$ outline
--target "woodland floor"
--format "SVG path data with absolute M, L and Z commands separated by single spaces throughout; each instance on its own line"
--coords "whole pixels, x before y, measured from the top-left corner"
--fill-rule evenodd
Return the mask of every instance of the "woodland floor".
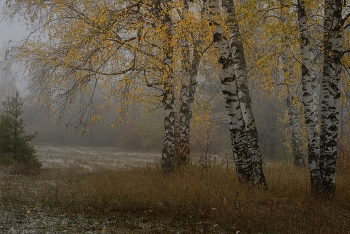
M 147 153 L 141 153 L 121 152 L 114 148 L 44 146 L 35 146 L 36 150 L 43 167 L 40 175 L 27 176 L 9 175 L 6 169 L 0 170 L 0 195 L 1 199 L 0 212 L 0 233 L 123 233 L 227 233 L 227 226 L 224 230 L 214 223 L 192 219 L 169 219 L 165 217 L 160 217 L 149 212 L 109 212 L 101 214 L 98 210 L 75 212 L 67 211 L 67 205 L 51 204 L 52 201 L 46 202 L 35 196 L 39 193 L 45 193 L 47 189 L 55 189 L 58 183 L 67 182 L 66 175 L 72 175 L 72 180 L 76 179 L 77 174 L 85 174 L 95 170 L 128 168 L 150 166 L 160 161 L 160 155 Z M 81 183 L 77 182 L 74 186 L 81 187 Z M 48 191 L 49 195 L 52 199 L 52 191 Z
M 165 177 L 157 166 L 160 161 L 160 155 L 155 154 L 120 152 L 114 148 L 37 146 L 36 149 L 43 166 L 40 174 L 25 176 L 9 174 L 8 169 L 0 168 L 0 233 L 209 233 L 350 233 L 350 167 L 340 170 L 338 182 L 337 199 L 330 203 L 317 202 L 310 198 L 307 168 L 298 169 L 281 163 L 269 164 L 265 169 L 269 190 L 264 192 L 247 190 L 238 186 L 232 165 L 211 165 L 211 169 L 205 170 L 199 167 L 187 169 Z

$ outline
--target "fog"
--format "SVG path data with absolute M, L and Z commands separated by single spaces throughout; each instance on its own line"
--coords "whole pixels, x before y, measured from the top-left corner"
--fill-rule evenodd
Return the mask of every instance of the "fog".
M 76 102 L 59 119 L 53 115 L 43 106 L 39 109 L 33 98 L 39 94 L 34 90 L 27 90 L 27 81 L 22 78 L 18 68 L 13 65 L 9 66 L 2 58 L 0 77 L 1 102 L 5 100 L 7 96 L 12 96 L 18 89 L 25 102 L 23 118 L 27 126 L 27 132 L 31 134 L 37 132 L 37 136 L 32 143 L 38 145 L 113 147 L 123 151 L 150 152 L 161 153 L 164 137 L 164 129 L 163 125 L 164 111 L 160 108 L 151 110 L 139 103 L 133 103 L 130 109 L 129 121 L 117 128 L 113 127 L 118 116 L 113 110 L 113 104 L 119 101 L 115 100 L 108 109 L 98 111 L 104 117 L 96 124 L 80 125 L 76 123 L 80 116 L 74 105 L 78 106 L 82 98 L 76 98 Z M 251 94 L 263 159 L 267 161 L 278 160 L 291 160 L 290 135 L 288 126 L 286 98 L 281 96 L 283 89 L 278 87 L 272 90 L 267 90 L 260 84 L 252 83 L 251 88 Z M 221 95 L 219 82 L 202 82 L 198 87 L 197 103 L 202 102 L 206 96 L 211 100 L 210 125 L 207 133 L 201 132 L 197 123 L 192 118 L 190 138 L 191 149 L 193 160 L 198 162 L 204 157 L 210 157 L 221 156 L 230 158 L 232 154 L 228 125 L 224 105 Z M 194 116 L 202 116 L 202 110 L 194 110 Z M 344 122 L 349 118 L 345 111 Z M 101 98 L 97 92 L 95 99 Z M 306 144 L 304 144 L 304 152 L 306 152 Z M 2 51 L 7 50 L 3 46 Z M 88 122 L 88 118 L 83 121 Z
M 20 67 L 15 64 L 9 65 L 5 57 L 6 51 L 28 35 L 27 27 L 15 19 L 11 22 L 0 21 L 0 42 L 2 46 L 0 50 L 1 55 L 0 60 L 1 102 L 5 100 L 7 96 L 13 95 L 17 89 L 26 102 L 24 116 L 29 133 L 38 132 L 37 136 L 33 143 L 39 145 L 67 145 L 116 147 L 122 150 L 139 151 L 148 151 L 161 152 L 164 132 L 163 127 L 163 109 L 158 109 L 151 112 L 138 104 L 133 105 L 129 123 L 121 126 L 117 129 L 111 127 L 117 118 L 113 110 L 103 111 L 103 120 L 96 125 L 84 126 L 89 130 L 82 132 L 82 126 L 72 125 L 76 112 L 74 108 L 68 110 L 63 119 L 59 120 L 47 111 L 37 109 L 37 105 L 31 99 L 37 94 L 28 92 L 28 80 L 26 80 Z M 281 96 L 282 91 L 279 87 L 266 91 L 262 85 L 256 84 L 251 84 L 251 92 L 255 117 L 263 156 L 265 160 L 282 159 L 287 159 L 291 157 L 290 146 L 290 134 L 286 117 L 287 109 L 285 97 Z M 217 155 L 231 155 L 230 136 L 224 106 L 220 93 L 210 115 L 210 132 L 204 140 L 193 122 L 191 126 L 192 131 L 190 141 L 193 154 L 199 156 L 204 154 Z M 200 88 L 202 92 L 208 90 L 218 92 L 220 89 L 219 84 L 207 84 Z M 345 110 L 342 123 L 349 119 Z M 342 126 L 342 135 L 347 133 L 346 129 L 344 134 L 344 124 Z M 209 148 L 208 152 L 204 153 L 204 148 Z M 306 152 L 306 143 L 303 150 Z M 195 114 L 200 115 L 200 111 Z
M 28 36 L 28 31 L 26 26 L 21 23 L 17 21 L 8 22 L 0 21 L 0 33 L 1 31 L 0 38 L 0 44 L 4 46 L 9 46 L 13 45 L 17 43 L 22 39 Z
M 129 117 L 129 122 L 121 125 L 118 129 L 112 127 L 118 117 L 112 109 L 99 112 L 104 118 L 95 125 L 83 125 L 75 124 L 77 109 L 72 108 L 65 113 L 63 119 L 59 120 L 44 109 L 39 111 L 36 104 L 32 102 L 32 98 L 30 95 L 25 98 L 25 110 L 23 117 L 27 125 L 27 132 L 30 133 L 38 132 L 37 136 L 33 142 L 36 145 L 84 146 L 103 147 L 114 147 L 121 151 L 146 152 L 161 153 L 164 137 L 164 133 L 163 120 L 164 112 L 161 108 L 150 111 L 148 108 L 136 103 L 131 107 Z M 282 121 L 284 115 L 286 111 L 286 106 L 285 101 L 277 98 L 278 93 L 269 98 L 266 98 L 267 94 L 261 87 L 252 92 L 253 107 L 260 139 L 261 148 L 264 159 L 269 161 L 274 160 L 291 159 L 291 153 L 286 143 L 288 140 L 288 131 L 284 130 L 288 128 L 286 121 Z M 198 162 L 205 157 L 214 157 L 218 156 L 230 158 L 232 154 L 228 124 L 224 106 L 220 95 L 217 95 L 217 99 L 213 108 L 210 114 L 210 125 L 207 133 L 203 134 L 195 120 L 192 120 L 190 137 L 191 151 L 194 162 Z M 198 88 L 202 89 L 206 89 L 209 93 L 218 90 L 215 84 L 207 84 Z M 195 110 L 194 116 L 201 115 L 201 110 Z

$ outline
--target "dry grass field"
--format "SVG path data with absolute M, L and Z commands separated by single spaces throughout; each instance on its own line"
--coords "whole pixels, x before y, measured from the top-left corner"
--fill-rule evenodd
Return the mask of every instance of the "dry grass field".
M 27 176 L 11 175 L 3 168 L 0 173 L 0 233 L 324 233 L 350 233 L 350 167 L 344 166 L 339 171 L 337 179 L 337 197 L 332 201 L 325 202 L 313 200 L 309 193 L 308 168 L 296 168 L 286 163 L 275 163 L 264 166 L 269 189 L 265 191 L 254 190 L 238 185 L 233 167 L 211 166 L 206 170 L 198 166 L 191 166 L 165 176 L 159 168 L 160 155 L 137 153 L 122 153 L 112 148 L 81 148 L 39 146 L 36 150 L 44 165 L 40 174 Z

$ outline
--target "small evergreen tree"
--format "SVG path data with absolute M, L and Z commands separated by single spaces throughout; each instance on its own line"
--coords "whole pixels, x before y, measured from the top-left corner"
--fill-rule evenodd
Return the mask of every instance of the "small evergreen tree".
M 23 101 L 19 96 L 18 91 L 15 97 L 8 97 L 7 101 L 3 102 L 3 107 L 0 111 L 0 158 L 0 162 L 7 164 L 18 164 L 26 167 L 22 169 L 37 169 L 41 167 L 41 163 L 38 161 L 34 147 L 29 144 L 29 143 L 37 134 L 30 135 L 26 135 L 24 130 L 25 126 L 23 119 L 21 117 L 22 113 Z

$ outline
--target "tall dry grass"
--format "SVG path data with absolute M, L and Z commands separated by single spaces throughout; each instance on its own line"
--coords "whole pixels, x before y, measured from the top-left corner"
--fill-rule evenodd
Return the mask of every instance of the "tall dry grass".
M 85 190 L 91 202 L 112 210 L 121 210 L 139 212 L 154 212 L 160 215 L 179 217 L 185 219 L 208 220 L 249 233 L 255 232 L 270 233 L 350 233 L 350 173 L 346 171 L 339 171 L 337 197 L 331 202 L 316 201 L 310 196 L 309 177 L 307 168 L 297 168 L 280 163 L 265 167 L 265 171 L 269 189 L 265 191 L 251 189 L 238 184 L 234 171 L 216 167 L 205 170 L 195 167 L 188 168 L 169 175 L 164 175 L 159 169 L 151 168 L 143 168 L 121 171 L 102 171 L 89 175 L 85 184 Z
M 73 213 L 81 213 L 92 216 L 108 217 L 116 213 L 121 214 L 146 216 L 152 219 L 169 219 L 174 220 L 180 225 L 194 224 L 204 222 L 219 226 L 227 233 L 234 233 L 239 230 L 243 233 L 350 233 L 350 175 L 349 170 L 345 169 L 339 171 L 337 179 L 337 191 L 336 198 L 332 201 L 326 202 L 314 200 L 311 196 L 307 168 L 298 168 L 282 163 L 276 163 L 265 167 L 266 178 L 269 186 L 268 190 L 255 190 L 239 185 L 233 168 L 211 167 L 205 170 L 197 166 L 192 166 L 167 175 L 163 174 L 159 168 L 155 167 L 137 168 L 121 170 L 112 170 L 102 169 L 98 171 L 87 172 L 77 168 L 54 170 L 44 170 L 41 175 L 27 177 L 19 176 L 10 176 L 0 183 L 1 202 L 4 207 L 13 207 L 27 205 L 38 205 Z

